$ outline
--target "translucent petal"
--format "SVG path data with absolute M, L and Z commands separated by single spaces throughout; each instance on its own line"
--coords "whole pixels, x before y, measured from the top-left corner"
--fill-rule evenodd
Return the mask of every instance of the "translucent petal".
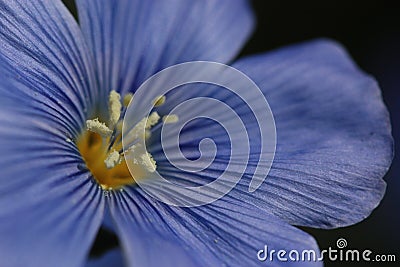
M 235 66 L 251 77 L 261 88 L 270 104 L 276 122 L 278 143 L 274 162 L 268 178 L 260 189 L 253 194 L 245 194 L 246 184 L 251 177 L 251 171 L 235 193 L 236 197 L 254 203 L 293 224 L 325 228 L 340 227 L 355 223 L 366 218 L 379 203 L 385 193 L 385 183 L 382 178 L 390 166 L 393 155 L 393 143 L 388 113 L 382 99 L 380 90 L 375 80 L 358 69 L 341 46 L 331 41 L 319 40 L 289 47 L 264 55 L 255 56 L 241 60 Z
M 111 1 L 107 0 L 96 1 L 78 0 L 77 4 L 80 23 L 85 36 L 95 57 L 102 89 L 107 92 L 113 89 L 126 93 L 135 89 L 151 75 L 164 68 L 182 62 L 196 60 L 209 60 L 225 62 L 233 59 L 249 35 L 253 27 L 253 15 L 248 2 L 244 0 L 233 1 L 224 0 L 191 1 L 173 0 L 169 1 L 155 0 L 148 1 L 132 0 Z

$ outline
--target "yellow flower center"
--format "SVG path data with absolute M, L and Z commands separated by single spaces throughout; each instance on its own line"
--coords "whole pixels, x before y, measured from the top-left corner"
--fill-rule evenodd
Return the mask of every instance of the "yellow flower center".
M 77 140 L 77 146 L 88 168 L 91 172 L 96 180 L 102 188 L 108 190 L 112 189 L 116 189 L 128 184 L 134 184 L 135 182 L 134 178 L 131 175 L 125 161 L 124 160 L 119 164 L 111 168 L 107 168 L 105 161 L 108 155 L 107 147 L 103 145 L 103 141 L 100 135 L 93 132 L 87 131 Z
M 126 185 L 135 184 L 135 180 L 145 178 L 146 174 L 154 172 L 157 166 L 151 154 L 137 141 L 148 139 L 151 135 L 151 128 L 160 122 L 160 117 L 157 112 L 152 112 L 149 116 L 144 118 L 132 129 L 127 133 L 124 137 L 130 145 L 128 149 L 124 151 L 122 140 L 122 117 L 133 95 L 128 93 L 121 102 L 121 96 L 115 91 L 111 91 L 108 104 L 109 120 L 107 124 L 102 122 L 97 118 L 86 121 L 86 131 L 77 139 L 76 144 L 87 166 L 100 186 L 105 190 L 118 189 Z M 162 118 L 162 123 L 175 123 L 179 118 L 175 115 L 167 115 Z M 155 107 L 162 105 L 165 101 L 165 96 L 159 96 L 153 103 Z M 128 159 L 131 161 L 128 168 L 126 161 Z

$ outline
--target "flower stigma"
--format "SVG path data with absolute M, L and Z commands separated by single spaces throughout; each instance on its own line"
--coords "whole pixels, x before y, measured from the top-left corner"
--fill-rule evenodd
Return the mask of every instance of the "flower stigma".
M 126 109 L 133 97 L 132 93 L 126 94 L 121 101 L 121 95 L 113 89 L 109 94 L 108 105 L 108 124 L 104 123 L 97 118 L 91 119 L 86 121 L 86 129 L 77 140 L 76 144 L 88 168 L 101 188 L 105 190 L 120 189 L 126 185 L 135 184 L 135 180 L 146 178 L 146 174 L 155 172 L 157 167 L 156 162 L 140 141 L 149 139 L 153 130 L 157 129 L 164 123 L 173 123 L 178 121 L 177 115 L 167 115 L 162 118 L 156 111 L 151 112 L 149 116 L 145 117 L 136 124 L 124 137 L 131 145 L 124 151 L 122 143 L 122 121 Z M 166 100 L 166 96 L 160 96 L 153 101 L 154 107 L 162 106 Z M 126 160 L 130 160 L 133 167 L 130 172 L 127 166 Z

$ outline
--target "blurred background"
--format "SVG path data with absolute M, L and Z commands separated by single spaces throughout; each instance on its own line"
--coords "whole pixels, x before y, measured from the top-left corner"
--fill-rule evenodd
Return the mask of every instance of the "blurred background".
M 381 86 L 384 100 L 391 114 L 394 138 L 400 141 L 400 27 L 400 9 L 395 7 L 396 2 L 371 0 L 361 1 L 276 1 L 254 0 L 253 5 L 257 16 L 258 24 L 254 34 L 242 52 L 241 56 L 268 51 L 282 46 L 320 37 L 328 37 L 339 41 L 346 47 L 353 58 L 362 69 L 376 78 Z M 399 247 L 400 239 L 400 215 L 398 203 L 400 192 L 400 159 L 397 155 L 389 172 L 385 178 L 387 185 L 387 192 L 381 204 L 368 219 L 354 226 L 333 230 L 326 230 L 304 229 L 313 235 L 317 240 L 321 248 L 336 247 L 336 239 L 345 238 L 348 243 L 347 248 L 368 249 L 377 254 L 396 254 L 397 263 L 356 262 L 325 262 L 325 266 L 400 266 L 400 251 Z M 65 0 L 66 5 L 74 12 L 73 0 Z M 400 151 L 400 146 L 397 142 L 395 150 Z

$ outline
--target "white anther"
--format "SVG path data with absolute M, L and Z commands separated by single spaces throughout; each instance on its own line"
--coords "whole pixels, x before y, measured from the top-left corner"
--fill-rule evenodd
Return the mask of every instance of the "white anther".
M 147 152 L 146 154 L 142 154 L 142 156 L 141 157 L 143 166 L 150 172 L 152 173 L 155 172 L 156 168 L 156 162 L 153 158 L 151 154 Z
M 160 106 L 164 104 L 166 100 L 166 97 L 162 95 L 162 96 L 157 97 L 154 101 L 154 106 L 156 107 Z
M 136 145 L 132 145 L 129 149 L 129 153 L 133 158 L 133 162 L 136 164 L 143 166 L 147 171 L 153 173 L 156 169 L 156 162 L 153 158 L 151 154 L 146 151 L 141 144 L 134 144 Z
M 125 95 L 123 99 L 123 103 L 124 107 L 127 107 L 132 99 L 133 98 L 133 94 L 131 93 L 129 93 Z
M 118 93 L 114 90 L 113 89 L 110 93 L 109 98 L 109 103 L 108 107 L 109 111 L 109 125 L 108 125 L 110 129 L 113 129 L 119 120 L 121 115 L 121 109 L 122 107 L 121 102 L 121 98 L 119 93 Z
M 156 124 L 157 124 L 160 119 L 160 117 L 158 113 L 156 112 L 152 112 L 148 117 L 146 123 L 146 129 L 149 129 Z
M 105 164 L 107 169 L 111 169 L 115 167 L 117 165 L 121 163 L 122 161 L 120 154 L 116 151 L 115 150 L 110 153 L 109 153 L 107 157 L 104 161 Z
M 150 130 L 146 129 L 145 132 L 145 137 L 144 135 L 146 141 L 148 139 L 152 136 L 150 135 L 152 135 Z
M 98 120 L 98 118 L 93 119 L 95 120 L 87 120 L 86 123 L 86 129 L 90 131 L 98 134 L 104 138 L 111 136 L 112 132 L 106 125 Z
M 174 123 L 178 122 L 179 118 L 177 115 L 173 114 L 169 115 L 163 116 L 162 120 L 164 124 Z
M 150 135 L 146 133 L 150 128 L 156 124 L 157 124 L 160 119 L 160 117 L 157 112 L 152 112 L 149 117 L 147 117 L 143 118 L 140 122 L 135 125 L 135 127 L 127 133 L 124 137 L 125 141 L 129 144 L 129 143 L 133 143 L 136 140 L 141 139 L 143 140 L 147 138 L 145 137 Z

